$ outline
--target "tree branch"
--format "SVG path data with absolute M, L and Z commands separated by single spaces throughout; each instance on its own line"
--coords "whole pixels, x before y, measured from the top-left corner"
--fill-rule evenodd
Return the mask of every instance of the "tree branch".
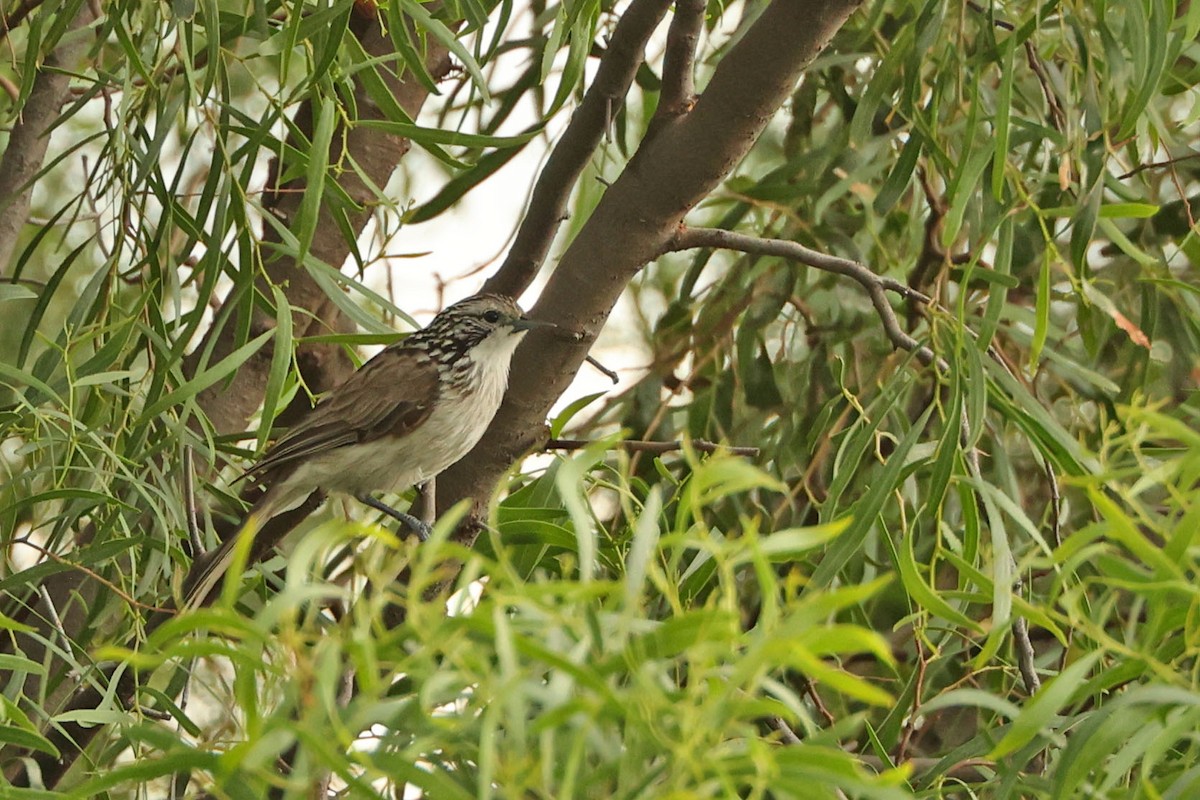
M 0 202 L 0 275 L 9 266 L 22 230 L 28 219 L 34 183 L 43 166 L 52 127 L 58 122 L 62 105 L 69 92 L 71 74 L 92 43 L 92 37 L 74 34 L 96 19 L 91 4 L 85 3 L 68 27 L 58 45 L 46 59 L 11 131 L 7 146 L 0 157 L 0 186 L 5 196 Z M 30 10 L 37 4 L 27 4 L 18 9 Z
M 528 287 L 542 266 L 565 215 L 568 201 L 579 179 L 610 123 L 613 113 L 622 103 L 642 62 L 645 45 L 665 15 L 671 0 L 635 0 L 620 18 L 592 83 L 542 170 L 533 190 L 528 208 L 504 263 L 483 287 L 484 291 L 517 297 Z
M 902 329 L 885 293 L 891 291 L 909 299 L 928 305 L 931 301 L 926 295 L 898 281 L 878 275 L 860 263 L 816 251 L 792 241 L 759 237 L 720 229 L 682 227 L 665 248 L 664 252 L 698 248 L 723 248 L 751 254 L 780 257 L 855 280 L 866 290 L 879 317 L 885 332 L 895 347 L 912 352 L 927 366 L 937 360 L 932 350 L 921 344 Z
M 804 68 L 827 44 L 861 0 L 775 0 L 728 51 L 690 113 L 664 123 L 656 135 L 644 141 L 622 174 L 614 181 L 563 256 L 530 314 L 580 334 L 572 338 L 533 331 L 514 359 L 511 387 L 505 402 L 484 439 L 468 457 L 439 477 L 439 506 L 444 509 L 466 496 L 482 504 L 506 469 L 520 456 L 545 441 L 544 418 L 553 402 L 569 384 L 628 281 L 672 241 L 685 215 L 717 186 L 745 156 L 767 124 L 790 95 Z M 466 528 L 458 538 L 469 541 L 475 534 Z
M 658 106 L 655 113 L 655 119 L 678 117 L 688 112 L 693 104 L 695 92 L 694 65 L 697 46 L 704 21 L 707 4 L 706 0 L 678 0 L 668 34 L 662 73 L 662 86 Z
M 686 447 L 682 441 L 658 441 L 622 440 L 616 443 L 616 448 L 630 452 L 645 452 L 656 454 L 680 451 Z M 692 439 L 688 445 L 697 452 L 710 453 L 718 452 L 741 456 L 756 457 L 761 453 L 760 448 L 748 446 L 737 446 L 720 444 L 701 439 Z M 582 449 L 595 443 L 587 440 L 550 438 L 542 447 L 548 451 L 572 451 Z

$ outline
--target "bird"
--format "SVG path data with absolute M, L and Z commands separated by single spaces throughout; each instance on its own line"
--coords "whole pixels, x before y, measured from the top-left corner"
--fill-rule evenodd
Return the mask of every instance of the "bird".
M 411 515 L 394 510 L 372 496 L 376 492 L 401 492 L 430 480 L 467 454 L 481 438 L 497 412 L 506 391 L 510 364 L 518 345 L 530 329 L 555 327 L 550 323 L 529 318 L 511 298 L 487 293 L 473 295 L 441 310 L 426 327 L 383 349 L 331 391 L 303 418 L 276 441 L 240 477 L 267 487 L 261 497 L 252 505 L 239 531 L 196 561 L 186 582 L 184 608 L 201 606 L 222 581 L 233 560 L 235 545 L 244 532 L 251 536 L 270 519 L 302 505 L 316 491 L 346 494 L 407 524 L 422 540 L 428 537 L 429 527 Z

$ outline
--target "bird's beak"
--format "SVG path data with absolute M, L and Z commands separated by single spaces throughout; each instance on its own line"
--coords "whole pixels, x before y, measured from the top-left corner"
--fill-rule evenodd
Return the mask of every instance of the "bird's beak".
M 515 331 L 523 331 L 538 328 L 558 328 L 556 324 L 545 321 L 522 317 L 514 320 L 511 324 L 511 328 Z

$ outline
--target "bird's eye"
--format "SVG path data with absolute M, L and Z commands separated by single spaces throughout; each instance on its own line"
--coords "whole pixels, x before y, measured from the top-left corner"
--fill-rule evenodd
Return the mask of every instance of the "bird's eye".
M 487 322 L 493 324 L 499 322 L 501 318 L 501 313 L 498 311 L 493 309 L 486 311 L 483 315 L 483 319 Z

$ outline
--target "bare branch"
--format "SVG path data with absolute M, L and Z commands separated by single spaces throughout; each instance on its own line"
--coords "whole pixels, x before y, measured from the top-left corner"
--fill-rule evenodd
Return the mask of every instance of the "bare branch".
M 889 290 L 926 305 L 933 303 L 930 298 L 908 286 L 876 274 L 862 264 L 815 251 L 791 241 L 758 237 L 717 229 L 682 227 L 665 249 L 669 251 L 702 247 L 725 248 L 747 253 L 785 258 L 822 270 L 852 278 L 866 290 L 889 338 L 896 347 L 912 352 L 926 365 L 937 363 L 945 369 L 946 365 L 929 347 L 918 342 L 902 330 L 885 293 Z M 1013 620 L 1012 630 L 1017 661 L 1027 691 L 1033 695 L 1041 686 L 1034 664 L 1034 651 L 1030 641 L 1027 621 L 1022 616 Z M 973 474 L 978 475 L 980 471 L 978 449 L 969 446 L 972 436 L 965 409 L 960 420 L 960 438 L 966 448 L 966 458 Z M 1020 581 L 1013 586 L 1013 591 L 1020 591 Z
M 699 36 L 703 26 L 707 4 L 706 0 L 678 0 L 668 34 L 664 57 L 661 92 L 655 118 L 682 116 L 689 111 L 694 101 L 695 88 L 694 75 L 694 63 Z
M 616 447 L 629 452 L 643 452 L 658 454 L 683 450 L 685 446 L 683 442 L 678 440 L 672 441 L 622 440 L 616 443 Z M 760 448 L 748 446 L 737 446 L 720 444 L 701 439 L 692 439 L 688 445 L 697 452 L 710 453 L 718 452 L 741 456 L 756 457 L 760 455 Z M 582 449 L 595 443 L 585 439 L 549 439 L 542 448 L 549 451 L 560 450 L 570 451 Z
M 642 62 L 645 45 L 670 7 L 670 0 L 634 0 L 616 26 L 595 78 L 543 168 L 532 193 L 529 205 L 514 242 L 503 264 L 484 286 L 485 291 L 517 297 L 527 288 L 542 266 L 565 215 L 568 201 L 581 174 L 601 140 L 615 111 L 623 101 Z
M 164 608 L 140 602 L 126 592 L 119 586 L 83 564 L 64 557 L 47 548 L 25 538 L 20 543 L 37 551 L 46 558 L 71 570 L 76 571 L 101 584 L 131 607 L 156 612 L 170 610 Z M 57 612 L 55 598 L 51 596 L 45 583 L 38 585 L 39 594 L 46 608 L 46 613 L 55 628 L 60 634 L 65 642 L 72 642 L 71 633 L 63 623 Z
M 341 188 L 361 203 L 371 195 L 367 181 L 384 186 L 409 146 L 407 139 L 359 125 L 333 139 L 338 147 L 344 140 L 347 154 L 362 168 L 366 181 L 353 170 L 338 176 Z M 201 393 L 198 401 L 221 433 L 239 432 L 262 401 L 270 359 L 259 354 L 242 366 L 231 381 Z M 346 322 L 322 289 L 291 259 L 278 259 L 267 267 L 273 282 L 283 287 L 294 312 L 296 338 L 317 332 L 309 326 L 326 324 L 337 329 Z M 84 726 L 71 723 L 54 730 L 50 738 L 63 755 L 60 760 L 39 752 L 33 755 L 48 786 L 53 786 L 102 726 Z M 309 385 L 320 390 L 336 383 L 353 369 L 338 347 L 319 345 L 300 349 L 301 369 Z M 257 563 L 324 499 L 315 495 L 295 511 L 273 518 L 257 535 L 249 563 Z M 341 236 L 331 214 L 322 207 L 318 231 L 332 231 L 332 235 L 316 235 L 311 253 L 330 264 L 341 265 L 351 245 Z M 95 576 L 72 569 L 50 587 L 51 600 L 61 608 L 74 595 L 90 598 L 102 585 Z M 215 326 L 185 365 L 189 373 L 198 367 L 197 355 L 210 351 L 210 360 L 220 360 L 236 347 L 236 325 Z M 394 53 L 394 45 L 375 19 L 355 18 L 350 25 L 368 53 L 377 57 Z M 388 73 L 383 75 L 398 104 L 413 116 L 429 94 L 421 83 Z M 444 46 L 430 41 L 426 66 L 433 75 L 441 74 L 449 65 Z M 79 687 L 67 705 L 73 709 L 95 708 L 99 696 L 93 687 Z M 304 193 L 293 183 L 285 187 L 275 208 L 285 214 L 297 207 Z M 127 670 L 115 695 L 127 704 L 135 684 L 124 679 L 135 671 Z M 366 204 L 359 215 L 350 214 L 352 224 L 359 227 L 371 216 L 371 204 Z M 253 323 L 261 331 L 275 323 L 270 316 L 257 311 Z M 63 620 L 68 632 L 87 624 L 83 614 Z M 357 104 L 362 116 L 383 114 L 374 104 L 363 101 Z M 150 631 L 173 614 L 168 609 L 153 616 L 147 626 Z M 237 533 L 235 526 L 217 527 L 222 537 Z M 14 215 L 10 212 L 0 216 L 0 241 L 3 237 L 5 221 Z M 195 576 L 204 559 L 197 560 L 188 576 Z M 342 155 L 336 152 L 329 162 L 335 164 Z M 48 103 L 56 112 L 61 103 Z M 0 176 L 0 186 L 9 185 Z M 32 112 L 25 111 L 27 123 Z
M 1027 39 L 1023 45 L 1028 63 L 1037 78 L 1050 109 L 1053 122 L 1057 130 L 1062 131 L 1066 129 L 1066 116 L 1061 103 L 1054 91 L 1050 77 L 1031 40 Z M 1010 22 L 997 17 L 992 17 L 992 24 L 999 28 L 1010 32 L 1016 30 L 1016 26 Z M 987 16 L 990 11 L 980 4 L 972 0 L 968 0 L 966 6 L 976 13 Z
M 12 12 L 4 13 L 0 13 L 0 40 L 6 37 L 8 33 L 22 23 L 25 18 L 34 10 L 38 7 L 43 4 L 44 0 L 22 0 Z
M 598 371 L 610 379 L 614 385 L 619 384 L 620 380 L 619 375 L 614 371 L 606 367 L 596 359 L 589 354 L 585 360 Z
M 1122 174 L 1117 176 L 1118 180 L 1125 180 L 1134 176 L 1143 171 L 1168 167 L 1172 167 L 1179 163 L 1200 158 L 1200 152 L 1194 152 L 1164 160 L 1141 164 Z
M 719 229 L 681 227 L 677 234 L 664 248 L 665 252 L 704 247 L 729 249 L 752 254 L 780 257 L 853 279 L 866 290 L 889 338 L 896 347 L 912 352 L 926 365 L 933 364 L 936 358 L 930 347 L 921 344 L 902 329 L 885 292 L 890 291 L 927 305 L 931 301 L 926 295 L 893 279 L 878 275 L 860 263 L 816 251 L 792 241 L 759 237 Z

